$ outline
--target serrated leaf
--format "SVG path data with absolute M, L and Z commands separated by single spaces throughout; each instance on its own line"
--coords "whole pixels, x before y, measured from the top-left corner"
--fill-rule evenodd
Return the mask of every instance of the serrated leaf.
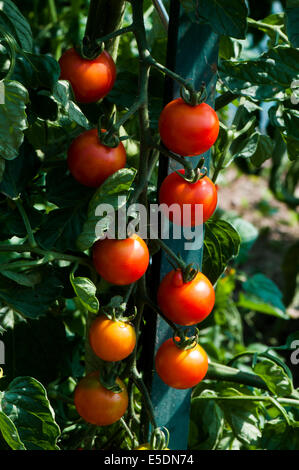
M 297 450 L 299 445 L 299 433 L 293 427 L 288 425 L 284 419 L 278 418 L 273 420 L 266 422 L 263 430 L 263 434 L 260 443 L 260 448 L 270 450 Z
M 26 449 L 23 443 L 21 442 L 20 437 L 16 428 L 13 422 L 4 412 L 0 411 L 0 427 L 0 431 L 3 437 L 12 450 L 18 450 L 27 450 Z M 1 391 L 0 398 L 0 409 L 1 411 L 1 397 L 2 393 Z
M 1 406 L 2 410 L 13 422 L 19 433 L 21 439 L 27 450 L 59 450 L 57 444 L 57 440 L 60 434 L 59 427 L 55 421 L 54 412 L 47 397 L 45 389 L 38 381 L 31 377 L 18 377 L 11 382 L 8 388 L 4 393 L 1 400 Z
M 20 47 L 26 51 L 31 51 L 33 46 L 33 41 L 31 29 L 29 24 L 12 0 L 2 0 L 0 3 L 0 27 L 16 39 Z
M 222 79 L 229 90 L 240 95 L 249 97 L 255 100 L 285 99 L 285 90 L 289 89 L 293 81 L 299 77 L 298 67 L 299 57 L 299 50 L 288 46 L 284 46 L 280 45 L 269 50 L 257 58 L 242 60 L 222 61 L 219 67 L 219 72 Z
M 112 210 L 116 211 L 126 203 L 130 189 L 136 174 L 136 170 L 132 168 L 122 168 L 106 179 L 102 185 L 97 189 L 89 204 L 87 220 L 84 224 L 83 230 L 77 241 L 77 246 L 83 251 L 91 247 L 99 237 L 96 233 L 96 226 L 98 234 L 101 222 L 104 222 L 101 227 L 102 233 L 109 229 L 109 221 L 107 217 L 102 215 L 97 216 L 96 213 L 97 207 L 102 204 L 110 205 L 111 209 Z
M 84 307 L 89 311 L 93 313 L 97 313 L 99 309 L 99 302 L 96 295 L 97 288 L 90 279 L 83 277 L 75 277 L 71 273 L 70 279 L 71 283 L 78 298 Z
M 43 274 L 42 281 L 34 286 L 34 288 L 30 288 L 21 286 L 17 286 L 14 282 L 9 283 L 7 279 L 0 279 L 0 300 L 12 309 L 26 317 L 34 319 L 38 318 L 41 316 L 45 315 L 49 308 L 62 292 L 63 287 L 59 280 L 48 270 L 41 271 Z
M 55 100 L 60 106 L 60 112 L 67 116 L 72 121 L 76 122 L 80 126 L 85 129 L 89 129 L 90 125 L 88 120 L 76 103 L 74 103 L 73 98 L 71 85 L 68 81 L 60 80 L 54 86 L 53 96 Z
M 0 105 L 0 154 L 3 159 L 11 160 L 17 157 L 19 149 L 23 141 L 23 132 L 27 127 L 27 122 L 25 110 L 28 99 L 28 92 L 20 82 L 4 80 L 5 90 L 5 103 Z
M 292 381 L 285 372 L 282 367 L 275 363 L 267 359 L 258 362 L 253 368 L 254 372 L 260 377 L 262 378 L 267 385 L 269 389 L 274 395 L 283 396 L 288 396 L 292 393 L 293 389 Z
M 238 234 L 231 224 L 223 220 L 217 220 L 215 221 L 211 220 L 205 223 L 205 231 L 202 272 L 208 277 L 212 284 L 216 283 L 217 279 L 221 276 L 230 260 L 238 254 L 240 243 L 240 238 Z
M 247 16 L 248 12 L 245 0 L 231 0 L 229 3 L 225 0 L 203 0 L 199 2 L 196 0 L 180 0 L 183 6 L 191 15 L 192 20 L 201 23 L 208 23 L 214 31 L 220 35 L 225 35 L 236 38 L 243 39 L 245 38 L 247 27 Z

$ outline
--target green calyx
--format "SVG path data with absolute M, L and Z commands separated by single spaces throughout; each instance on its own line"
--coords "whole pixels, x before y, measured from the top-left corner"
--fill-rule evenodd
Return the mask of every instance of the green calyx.
M 108 390 L 114 393 L 119 393 L 123 392 L 121 386 L 117 383 L 117 379 L 119 375 L 120 371 L 121 365 L 120 363 L 108 362 L 104 362 L 101 367 L 99 374 L 99 380 L 102 386 Z
M 83 40 L 79 43 L 80 44 L 74 47 L 77 52 L 83 59 L 88 60 L 93 60 L 95 59 L 103 52 L 104 48 L 104 43 L 100 41 L 91 41 L 89 37 L 88 36 L 84 36 Z
M 186 336 L 188 329 L 183 331 L 182 330 L 178 330 L 174 333 L 173 338 L 173 340 L 175 344 L 179 349 L 184 350 L 188 350 L 192 349 L 197 345 L 198 341 L 198 334 L 199 332 L 197 328 L 195 328 L 195 334 L 190 336 Z
M 206 101 L 207 97 L 207 92 L 206 87 L 204 81 L 199 91 L 198 92 L 194 90 L 191 86 L 182 86 L 180 90 L 180 95 L 182 99 L 183 99 L 185 103 L 191 106 L 196 106 Z
M 125 315 L 125 314 L 127 310 L 127 302 L 125 301 L 124 300 L 122 296 L 116 296 L 112 297 L 109 303 L 101 309 L 103 314 L 109 319 L 115 321 L 131 322 L 136 316 L 137 314 L 137 310 L 135 306 L 134 308 L 134 312 L 133 314 L 129 316 Z
M 185 166 L 185 173 L 183 174 L 179 171 L 178 170 L 174 170 L 176 173 L 186 181 L 191 184 L 197 183 L 200 179 L 204 178 L 207 174 L 207 168 L 203 166 L 205 162 L 205 158 L 203 156 L 195 168 L 192 168 L 188 165 Z

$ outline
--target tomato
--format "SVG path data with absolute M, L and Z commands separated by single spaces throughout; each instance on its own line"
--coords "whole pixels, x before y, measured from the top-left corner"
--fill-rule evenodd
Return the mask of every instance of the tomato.
M 143 444 L 142 444 L 134 449 L 135 450 L 153 450 L 150 444 L 151 443 L 145 443 Z M 160 449 L 158 450 L 163 450 L 163 451 L 167 450 L 171 450 L 168 448 L 163 448 L 165 449 Z
M 120 361 L 130 355 L 134 349 L 136 342 L 136 336 L 134 327 L 127 322 L 116 320 L 117 321 L 111 320 L 104 315 L 101 315 L 94 320 L 91 325 L 89 331 L 89 341 L 94 353 L 104 361 Z
M 108 147 L 102 144 L 99 139 L 97 129 L 92 129 L 82 133 L 76 138 L 72 142 L 68 150 L 68 154 L 67 161 L 69 169 L 74 178 L 80 183 L 89 187 L 97 187 L 101 185 L 107 177 L 111 175 L 126 165 L 126 151 L 121 141 L 118 146 L 114 148 Z
M 185 350 L 181 349 L 177 346 L 172 338 L 170 338 L 163 343 L 158 350 L 155 359 L 155 365 L 156 371 L 162 381 L 172 388 L 181 389 L 185 389 L 193 387 L 199 383 L 206 375 L 208 368 L 208 356 L 202 347 L 198 343 L 190 349 Z
M 81 103 L 88 103 L 95 102 L 106 96 L 112 90 L 116 77 L 116 67 L 112 58 L 108 52 L 104 51 L 96 58 L 92 60 L 88 60 L 81 57 L 74 48 L 72 48 L 65 51 L 59 60 L 60 69 L 61 69 L 60 79 L 70 81 L 76 100 Z
M 183 282 L 182 270 L 177 269 L 169 272 L 162 280 L 159 286 L 157 295 L 158 305 L 165 316 L 170 320 L 177 324 L 187 326 L 194 325 L 204 320 L 212 311 L 215 301 L 215 293 L 212 284 L 203 273 L 198 272 L 194 279 L 186 283 Z
M 184 102 L 183 98 L 178 98 L 167 104 L 162 111 L 159 120 L 159 130 L 161 139 L 164 144 L 170 151 L 183 156 L 195 156 L 206 152 L 215 142 L 218 136 L 219 130 L 219 121 L 216 113 L 212 107 L 205 103 L 192 106 Z
M 146 271 L 149 263 L 149 252 L 146 243 L 136 234 L 134 234 L 126 239 L 109 239 L 107 238 L 96 242 L 93 247 L 93 263 L 98 273 L 107 281 L 113 284 L 120 285 L 126 285 L 134 282 L 141 278 Z
M 104 426 L 112 424 L 119 420 L 123 416 L 127 409 L 128 405 L 128 396 L 126 388 L 123 382 L 118 378 L 115 382 L 121 387 L 121 391 L 117 393 L 111 391 L 105 388 L 99 381 L 99 371 L 91 372 L 79 382 L 75 388 L 74 401 L 78 413 L 86 422 L 100 426 Z
M 217 191 L 213 182 L 206 176 L 205 176 L 195 183 L 190 183 L 185 180 L 175 172 L 173 172 L 166 177 L 163 182 L 160 189 L 159 196 L 160 204 L 165 204 L 169 207 L 173 204 L 178 204 L 179 208 L 179 212 L 169 211 L 169 216 L 170 220 L 179 225 L 191 226 L 200 225 L 196 221 L 196 208 L 195 204 L 201 204 L 203 213 L 203 222 L 207 221 L 215 211 L 217 204 Z M 191 222 L 183 219 L 184 204 L 190 204 L 191 214 Z M 185 170 L 183 169 L 178 171 L 183 175 L 185 174 Z

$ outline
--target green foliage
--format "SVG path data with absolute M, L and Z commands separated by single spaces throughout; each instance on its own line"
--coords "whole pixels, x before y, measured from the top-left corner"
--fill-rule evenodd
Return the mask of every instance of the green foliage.
M 3 0 L 0 5 L 0 75 L 6 101 L 0 107 L 0 333 L 7 350 L 4 376 L 0 378 L 0 448 L 18 450 L 46 450 L 69 449 L 91 445 L 99 449 L 132 449 L 132 441 L 119 423 L 105 428 L 98 427 L 91 443 L 89 426 L 78 419 L 73 403 L 73 394 L 77 381 L 84 373 L 84 365 L 90 358 L 85 339 L 89 320 L 114 298 L 123 300 L 129 293 L 127 287 L 114 288 L 98 277 L 90 261 L 92 244 L 110 228 L 112 221 L 104 214 L 96 214 L 99 204 L 110 204 L 116 211 L 124 208 L 130 197 L 139 191 L 140 171 L 144 155 L 139 155 L 142 130 L 136 113 L 121 126 L 121 134 L 130 137 L 124 143 L 128 156 L 127 167 L 116 172 L 95 190 L 81 185 L 70 175 L 66 162 L 67 150 L 72 140 L 84 130 L 96 127 L 99 116 L 110 117 L 113 107 L 115 121 L 123 117 L 138 96 L 139 57 L 134 36 L 130 33 L 120 36 L 117 61 L 117 81 L 110 94 L 98 104 L 84 105 L 76 103 L 69 82 L 59 80 L 60 70 L 57 61 L 64 50 L 83 38 L 87 15 L 87 1 L 57 2 L 49 11 L 48 2 Z M 279 287 L 264 273 L 244 271 L 244 267 L 260 234 L 253 224 L 236 214 L 219 210 L 205 225 L 202 270 L 215 286 L 216 300 L 212 315 L 200 325 L 199 341 L 208 353 L 210 361 L 227 366 L 217 380 L 211 375 L 193 390 L 189 440 L 189 447 L 196 450 L 211 449 L 298 449 L 299 393 L 290 369 L 289 356 L 299 332 L 288 335 L 286 324 L 292 323 L 289 307 L 295 299 L 298 280 L 298 243 L 294 243 L 286 252 L 282 268 L 285 284 Z M 270 189 L 275 197 L 293 209 L 299 203 L 296 188 L 299 172 L 299 118 L 294 81 L 299 79 L 298 1 L 287 1 L 285 13 L 275 13 L 259 1 L 253 17 L 252 2 L 180 0 L 190 21 L 209 25 L 220 38 L 220 46 L 216 104 L 227 103 L 217 109 L 222 127 L 211 157 L 212 179 L 231 165 L 258 175 L 266 169 Z M 149 50 L 155 59 L 165 64 L 168 37 L 150 0 L 145 2 L 144 18 Z M 163 101 L 164 75 L 152 68 L 149 83 L 149 127 L 154 139 L 158 137 L 157 124 Z M 131 431 L 137 436 L 138 428 L 135 413 L 139 419 L 142 399 L 140 391 L 132 386 L 136 407 L 132 412 Z M 149 200 L 156 200 L 158 167 L 151 152 L 152 173 L 150 177 Z M 123 27 L 132 23 L 131 6 L 126 5 Z M 140 305 L 141 293 L 133 287 L 134 298 Z M 121 374 L 125 374 L 130 363 L 124 362 Z M 127 314 L 131 315 L 134 309 L 130 299 Z

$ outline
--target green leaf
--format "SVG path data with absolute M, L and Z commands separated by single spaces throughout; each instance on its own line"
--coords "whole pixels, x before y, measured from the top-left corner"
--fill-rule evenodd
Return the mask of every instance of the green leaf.
M 39 165 L 39 160 L 33 147 L 25 140 L 19 150 L 19 155 L 13 160 L 6 162 L 5 170 L 2 181 L 0 184 L 0 191 L 7 196 L 11 198 L 17 198 L 20 194 L 33 179 L 37 172 Z
M 37 89 L 39 88 L 44 89 L 53 90 L 59 78 L 60 72 L 60 68 L 58 63 L 51 55 L 27 53 L 17 57 L 16 63 L 13 74 L 13 78 L 23 84 L 26 88 L 31 89 L 29 88 Z
M 231 224 L 223 220 L 217 220 L 215 221 L 211 220 L 205 223 L 204 253 L 203 254 L 203 263 L 202 272 L 208 277 L 212 284 L 216 283 L 217 279 L 221 276 L 230 260 L 239 254 L 240 238 L 238 234 Z
M 100 238 L 100 235 L 96 236 L 96 228 L 98 233 L 100 228 L 103 234 L 109 228 L 111 222 L 105 215 L 96 216 L 96 209 L 101 204 L 109 204 L 112 209 L 116 211 L 125 204 L 129 195 L 129 192 L 136 174 L 136 170 L 132 168 L 125 168 L 119 170 L 105 180 L 103 184 L 97 189 L 89 204 L 87 220 L 84 224 L 83 230 L 77 241 L 77 246 L 83 251 L 91 247 L 98 238 Z
M 12 450 L 18 450 L 27 450 L 26 449 L 23 443 L 21 442 L 20 437 L 16 428 L 13 422 L 4 412 L 0 411 L 0 432 L 1 432 L 3 437 Z M 0 409 L 1 411 L 1 396 L 4 392 L 0 392 Z
M 297 450 L 299 446 L 299 434 L 297 430 L 287 424 L 285 420 L 281 418 L 279 418 L 266 422 L 263 431 L 262 437 L 260 441 L 260 448 L 268 450 Z
M 253 367 L 253 371 L 264 380 L 267 385 L 269 389 L 274 395 L 283 396 L 289 396 L 293 390 L 293 386 L 292 381 L 285 372 L 282 367 L 270 360 L 266 359 L 260 361 Z
M 280 45 L 269 50 L 257 58 L 242 60 L 222 61 L 219 67 L 220 76 L 229 90 L 240 95 L 249 97 L 255 100 L 285 99 L 285 91 L 290 88 L 292 82 L 299 77 L 298 67 L 299 57 L 299 50 L 294 48 Z
M 224 425 L 224 416 L 221 409 L 214 400 L 205 401 L 194 397 L 191 402 L 191 415 L 190 413 L 191 425 L 193 422 L 194 428 L 193 433 L 189 433 L 190 439 L 189 445 L 192 450 L 213 450 L 216 448 L 223 431 Z
M 2 158 L 9 160 L 16 158 L 18 154 L 19 148 L 23 141 L 23 132 L 27 127 L 27 123 L 25 110 L 28 99 L 28 92 L 21 84 L 15 81 L 10 81 L 4 80 L 5 90 L 5 104 L 0 104 L 0 154 Z
M 248 254 L 254 243 L 258 237 L 259 233 L 257 229 L 249 222 L 245 220 L 233 213 L 225 212 L 227 213 L 222 214 L 222 218 L 230 223 L 235 229 L 238 233 L 240 237 L 241 243 L 239 253 L 235 261 L 239 263 L 246 261 Z
M 70 277 L 70 280 L 75 292 L 83 306 L 90 312 L 97 313 L 99 309 L 99 302 L 96 296 L 97 288 L 90 279 L 83 277 L 74 277 L 73 272 Z
M 285 307 L 282 301 L 282 293 L 273 281 L 262 274 L 255 274 L 242 284 L 243 293 L 242 291 L 239 296 L 238 306 L 248 309 L 285 319 L 289 319 L 289 318 L 285 311 Z
M 287 146 L 287 150 L 289 159 L 293 161 L 297 159 L 299 155 L 299 137 L 298 133 L 299 119 L 299 111 L 290 109 L 288 110 L 284 110 L 282 117 L 284 124 L 285 129 L 282 132 L 282 136 Z
M 60 105 L 59 108 L 60 112 L 66 116 L 72 121 L 76 122 L 80 126 L 85 129 L 89 129 L 90 126 L 88 120 L 81 110 L 78 105 L 74 103 L 73 99 L 71 86 L 69 82 L 61 80 L 55 84 L 53 92 L 53 96 L 56 102 Z
M 19 313 L 29 318 L 35 319 L 46 314 L 49 308 L 60 295 L 63 287 L 55 275 L 48 269 L 43 270 L 41 269 L 42 280 L 32 288 L 18 286 L 13 282 L 9 283 L 7 279 L 0 278 L 0 300 Z
M 196 0 L 180 0 L 184 8 L 192 15 L 191 17 L 194 22 L 208 23 L 214 31 L 220 35 L 226 35 L 235 38 L 244 39 L 247 29 L 247 16 L 248 12 L 245 0 L 232 0 L 228 2 L 225 0 L 203 0 L 199 2 Z
M 287 34 L 293 47 L 298 48 L 299 46 L 299 6 L 298 2 L 294 1 L 295 2 L 287 2 L 286 15 L 286 20 Z M 288 6 L 293 3 L 295 5 L 293 6 Z
M 80 206 L 76 206 L 72 208 L 62 209 L 55 209 L 46 214 L 38 232 L 36 234 L 36 240 L 41 247 L 46 250 L 50 250 L 54 248 L 58 251 L 64 252 L 69 250 L 76 251 L 76 242 L 77 238 L 81 232 L 84 222 L 86 219 L 86 208 Z
M 19 433 L 19 435 L 27 450 L 59 450 L 57 444 L 57 440 L 60 434 L 60 430 L 55 420 L 54 413 L 46 394 L 44 387 L 38 381 L 31 377 L 18 377 L 11 382 L 8 388 L 4 393 L 1 400 L 1 406 L 2 410 L 13 422 Z
M 33 46 L 33 41 L 31 29 L 29 24 L 12 0 L 2 0 L 0 3 L 0 28 L 6 32 L 16 39 L 20 47 L 26 51 L 31 51 Z

